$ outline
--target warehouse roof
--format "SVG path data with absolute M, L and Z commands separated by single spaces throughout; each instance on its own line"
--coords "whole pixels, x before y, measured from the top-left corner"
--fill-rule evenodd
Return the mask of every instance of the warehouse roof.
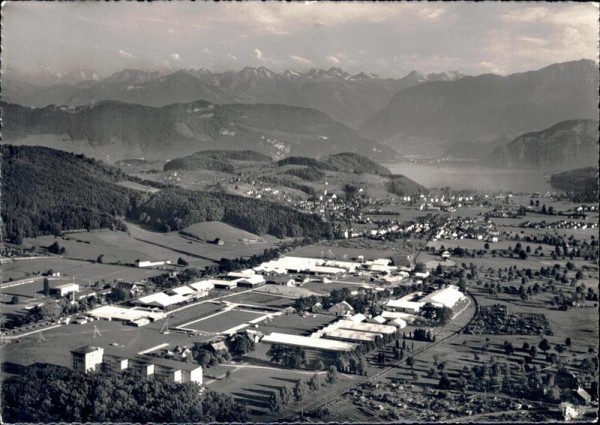
M 456 286 L 449 286 L 449 287 L 438 290 L 422 298 L 420 302 L 442 305 L 451 308 L 460 300 L 464 298 L 464 294 L 460 292 Z
M 361 331 L 370 333 L 385 334 L 391 334 L 397 331 L 393 326 L 389 326 L 380 324 L 372 323 L 358 323 L 348 320 L 340 320 L 338 323 L 338 328 L 350 330 Z
M 206 281 L 200 281 L 188 284 L 191 287 L 197 291 L 202 291 L 207 290 L 214 289 L 214 284 L 213 282 L 209 280 L 204 280 Z
M 378 334 L 366 332 L 343 329 L 338 328 L 326 331 L 324 336 L 327 338 L 332 338 L 348 340 L 361 342 L 365 342 L 374 341 Z
M 352 351 L 356 346 L 357 344 L 320 338 L 314 338 L 303 336 L 279 333 L 274 332 L 269 335 L 264 336 L 261 341 L 269 343 L 276 343 L 297 346 L 308 348 L 319 349 L 329 351 Z

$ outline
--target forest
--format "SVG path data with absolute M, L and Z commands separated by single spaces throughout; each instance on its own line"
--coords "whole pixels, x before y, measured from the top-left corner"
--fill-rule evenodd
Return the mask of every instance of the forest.
M 207 221 L 221 221 L 240 228 L 258 235 L 269 234 L 280 238 L 301 236 L 308 237 L 327 236 L 331 234 L 331 227 L 316 216 L 302 213 L 291 208 L 260 200 L 225 194 L 193 191 L 175 188 L 161 191 L 153 195 L 150 199 L 131 211 L 130 217 L 158 231 L 169 231 L 180 230 L 192 224 Z
M 48 148 L 5 145 L 1 147 L 3 192 L 2 201 L 2 229 L 6 239 L 20 244 L 23 238 L 49 234 L 59 235 L 64 230 L 109 228 L 113 230 L 126 230 L 126 225 L 120 220 L 126 218 L 139 222 L 157 231 L 180 230 L 192 224 L 207 221 L 221 221 L 259 235 L 268 234 L 278 237 L 319 237 L 331 235 L 331 227 L 316 216 L 301 213 L 291 208 L 264 201 L 225 194 L 198 192 L 180 189 L 166 189 L 151 195 L 118 186 L 118 181 L 133 180 L 118 168 L 78 155 Z
M 210 391 L 201 394 L 197 383 L 178 383 L 154 379 L 141 379 L 129 371 L 119 374 L 78 373 L 63 367 L 48 365 L 44 367 L 31 367 L 22 375 L 9 378 L 2 385 L 2 419 L 8 423 L 92 422 L 97 423 L 106 422 L 161 423 L 186 422 L 202 423 L 215 422 L 245 422 L 247 415 L 246 408 L 235 401 L 229 396 Z

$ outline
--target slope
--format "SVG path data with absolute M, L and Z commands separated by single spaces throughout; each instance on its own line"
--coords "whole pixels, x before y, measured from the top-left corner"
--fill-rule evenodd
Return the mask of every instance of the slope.
M 562 122 L 539 132 L 529 133 L 518 137 L 506 145 L 495 149 L 485 162 L 492 165 L 503 167 L 517 167 L 549 169 L 555 170 L 566 169 L 578 166 L 587 166 L 596 165 L 598 161 L 598 121 L 590 120 L 571 120 Z
M 386 107 L 366 121 L 358 130 L 363 136 L 381 141 L 386 140 L 388 145 L 398 148 L 408 145 L 413 137 L 416 143 L 431 139 L 437 142 L 441 154 L 447 147 L 448 143 L 489 141 L 502 137 L 512 138 L 527 132 L 540 130 L 561 121 L 572 119 L 591 119 L 597 117 L 598 97 L 598 68 L 592 60 L 581 60 L 548 66 L 540 70 L 504 76 L 486 74 L 475 77 L 466 77 L 456 81 L 427 82 L 398 92 Z
M 318 156 L 344 152 L 362 153 L 374 158 L 390 158 L 393 151 L 360 136 L 356 132 L 316 110 L 282 105 L 269 105 L 265 104 L 247 105 L 243 104 L 217 105 L 202 100 L 187 104 L 175 104 L 157 108 L 117 102 L 102 102 L 92 106 L 29 108 L 11 104 L 3 104 L 4 125 L 3 134 L 6 141 L 16 143 L 30 135 L 59 135 L 70 142 L 73 151 L 79 152 L 85 148 L 92 148 L 105 159 L 104 152 L 110 152 L 112 157 L 117 159 L 143 156 L 148 159 L 160 159 L 188 155 L 203 149 L 252 150 L 276 158 L 302 153 Z

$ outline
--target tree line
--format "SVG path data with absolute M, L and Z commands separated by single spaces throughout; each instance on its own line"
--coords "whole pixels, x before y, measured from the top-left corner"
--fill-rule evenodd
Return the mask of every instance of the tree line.
M 31 367 L 22 375 L 7 379 L 3 384 L 2 418 L 9 423 L 25 422 L 34 423 L 63 422 L 118 422 L 151 423 L 192 422 L 198 423 L 221 422 L 245 422 L 247 418 L 247 409 L 229 396 L 210 391 L 201 395 L 198 383 L 178 383 L 157 379 L 141 379 L 129 370 L 119 374 L 102 374 L 94 373 L 82 374 L 63 367 L 49 365 L 43 368 Z

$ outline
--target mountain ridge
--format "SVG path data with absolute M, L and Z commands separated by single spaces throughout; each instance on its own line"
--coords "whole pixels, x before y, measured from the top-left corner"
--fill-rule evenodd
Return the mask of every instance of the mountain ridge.
M 168 74 L 130 69 L 125 69 L 100 80 L 89 80 L 70 85 L 62 84 L 40 87 L 34 87 L 24 82 L 15 83 L 9 78 L 2 83 L 6 90 L 4 98 L 8 102 L 33 107 L 41 107 L 53 104 L 71 106 L 91 104 L 104 100 L 117 100 L 149 106 L 160 107 L 175 103 L 186 103 L 203 100 L 218 104 L 237 103 L 272 103 L 316 109 L 353 128 L 358 127 L 365 119 L 385 106 L 393 94 L 399 90 L 433 79 L 458 79 L 464 76 L 456 71 L 436 74 L 426 74 L 411 73 L 399 79 L 385 78 L 362 72 L 354 75 L 335 67 L 326 70 L 314 68 L 304 72 L 288 71 L 278 73 L 264 67 L 246 67 L 238 71 L 212 72 L 206 69 L 183 69 Z
M 382 141 L 387 145 L 399 149 L 409 145 L 411 138 L 419 142 L 426 140 L 435 141 L 443 152 L 449 143 L 462 142 L 487 142 L 504 137 L 513 138 L 528 132 L 541 130 L 561 121 L 572 119 L 588 119 L 597 118 L 598 96 L 598 69 L 596 64 L 588 59 L 551 65 L 538 70 L 502 76 L 491 74 L 465 77 L 455 81 L 441 81 L 427 82 L 398 91 L 387 106 L 367 120 L 359 129 L 360 135 Z

